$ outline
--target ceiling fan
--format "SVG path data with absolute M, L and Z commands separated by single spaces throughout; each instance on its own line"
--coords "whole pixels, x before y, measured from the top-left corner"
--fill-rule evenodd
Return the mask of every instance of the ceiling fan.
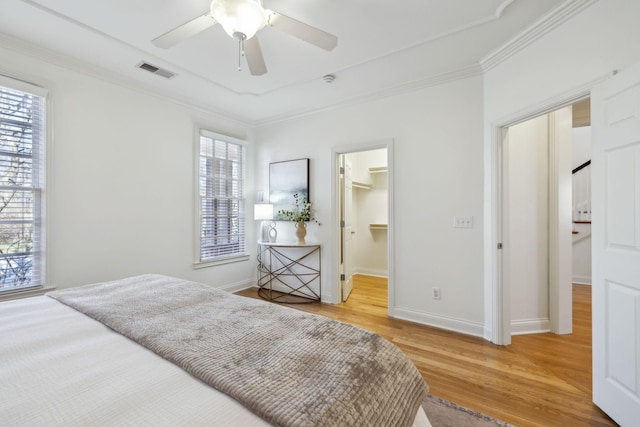
M 240 57 L 245 55 L 251 75 L 264 75 L 267 70 L 258 40 L 255 36 L 256 32 L 267 26 L 272 27 L 328 51 L 334 49 L 337 45 L 337 37 L 319 29 L 274 11 L 263 8 L 261 0 L 212 0 L 209 11 L 202 15 L 173 29 L 166 33 L 156 38 L 151 42 L 156 46 L 162 48 L 169 48 L 187 39 L 216 24 L 220 23 L 227 34 L 239 41 L 239 70 L 240 68 Z

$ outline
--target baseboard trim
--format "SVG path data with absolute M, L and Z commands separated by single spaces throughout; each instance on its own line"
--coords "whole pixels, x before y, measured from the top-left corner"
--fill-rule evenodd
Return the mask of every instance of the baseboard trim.
M 371 276 L 375 277 L 388 278 L 388 271 L 386 270 L 379 270 L 363 268 L 359 268 L 357 269 L 353 269 L 355 270 L 354 275 L 358 274 L 362 275 Z
M 243 285 L 238 285 L 241 287 L 234 287 L 237 285 L 231 285 L 224 288 L 220 288 L 233 293 L 250 288 L 254 288 L 258 289 L 258 285 L 255 280 L 251 282 L 247 282 Z M 327 292 L 321 289 L 321 303 L 326 304 L 331 304 L 331 305 L 335 304 L 332 298 L 332 294 Z M 290 289 L 281 289 L 284 291 L 288 291 Z M 274 288 L 275 290 L 279 290 L 275 287 Z
M 465 320 L 444 316 L 420 312 L 407 308 L 395 307 L 390 313 L 392 317 L 417 323 L 450 331 L 478 337 L 485 338 L 484 324 L 472 322 Z
M 249 280 L 246 281 L 238 282 L 218 287 L 218 289 L 219 289 L 232 293 L 240 291 L 245 289 L 250 288 L 255 286 L 255 281 Z
M 550 323 L 549 319 L 526 319 L 524 320 L 520 320 L 512 321 L 511 326 L 511 335 L 519 335 L 540 333 L 549 332 L 550 330 Z
M 572 281 L 573 284 L 587 285 L 591 285 L 592 283 L 592 277 L 590 276 L 573 276 Z

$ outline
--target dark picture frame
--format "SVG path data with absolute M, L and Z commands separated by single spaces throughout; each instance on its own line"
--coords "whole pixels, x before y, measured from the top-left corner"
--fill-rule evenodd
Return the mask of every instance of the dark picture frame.
M 274 207 L 274 220 L 288 220 L 285 216 L 279 213 L 280 210 L 291 210 L 295 209 L 294 194 L 298 194 L 299 199 L 306 198 L 310 203 L 309 194 L 309 158 L 270 163 L 269 168 L 269 201 Z

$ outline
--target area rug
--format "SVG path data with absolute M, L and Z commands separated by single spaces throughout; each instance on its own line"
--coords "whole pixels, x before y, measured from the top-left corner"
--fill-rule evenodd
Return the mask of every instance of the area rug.
M 433 427 L 516 427 L 511 424 L 496 419 L 429 394 L 423 402 L 422 406 L 430 421 Z

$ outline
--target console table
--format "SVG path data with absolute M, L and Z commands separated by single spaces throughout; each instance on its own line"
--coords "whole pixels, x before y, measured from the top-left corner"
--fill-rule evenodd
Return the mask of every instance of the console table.
M 275 243 L 259 241 L 257 254 L 258 266 L 258 293 L 261 298 L 271 301 L 286 303 L 307 303 L 321 300 L 321 278 L 320 271 L 321 261 L 320 244 Z

